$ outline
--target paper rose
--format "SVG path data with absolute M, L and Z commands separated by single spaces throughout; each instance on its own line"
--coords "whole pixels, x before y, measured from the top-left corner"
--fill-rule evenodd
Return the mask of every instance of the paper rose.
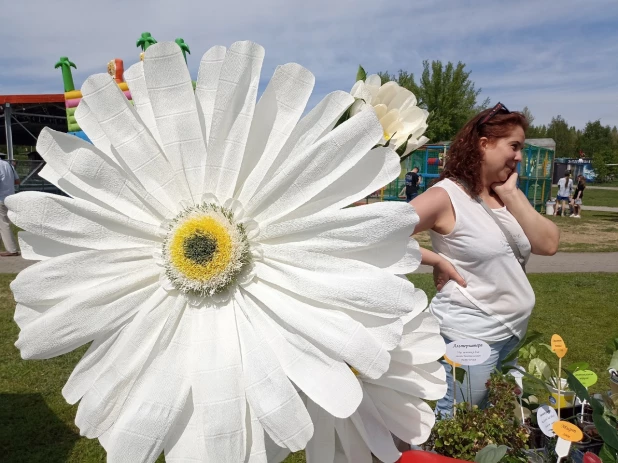
M 433 315 L 423 312 L 405 325 L 401 344 L 391 354 L 392 360 L 388 371 L 380 379 L 371 379 L 358 375 L 363 391 L 363 399 L 357 411 L 346 419 L 336 418 L 310 400 L 307 406 L 315 427 L 314 435 L 306 449 L 307 463 L 330 463 L 335 462 L 372 463 L 372 454 L 385 463 L 393 463 L 402 456 L 395 445 L 391 433 L 405 442 L 418 445 L 426 441 L 435 422 L 434 411 L 421 399 L 434 400 L 442 398 L 446 392 L 445 371 L 437 360 L 445 354 L 444 340 L 440 335 L 438 322 Z
M 390 143 L 397 149 L 401 157 L 408 154 L 429 140 L 423 135 L 427 127 L 427 118 L 429 113 L 425 110 L 418 107 L 416 97 L 412 92 L 393 81 L 388 82 L 382 85 L 380 76 L 375 74 L 367 77 L 365 81 L 358 79 L 351 91 L 351 95 L 357 99 L 350 110 L 350 117 L 358 114 L 364 110 L 373 108 L 378 116 L 383 129 L 383 137 L 380 144 Z
M 402 316 L 416 308 L 423 294 L 395 275 L 417 267 L 419 253 L 408 244 L 417 216 L 406 203 L 345 208 L 396 178 L 400 172 L 399 158 L 390 147 L 370 151 L 383 135 L 374 111 L 367 111 L 332 129 L 354 98 L 345 92 L 333 92 L 300 120 L 314 84 L 314 75 L 295 63 L 278 67 L 257 104 L 256 98 L 264 49 L 255 43 L 241 42 L 211 49 L 202 58 L 195 91 L 180 48 L 172 42 L 149 46 L 143 61 L 125 71 L 134 107 L 107 73 L 93 76 L 84 83 L 76 118 L 94 145 L 51 130 L 42 131 L 37 149 L 48 163 L 41 174 L 72 197 L 26 192 L 6 198 L 10 219 L 25 231 L 19 237 L 24 258 L 43 261 L 21 272 L 11 286 L 17 303 L 15 319 L 21 330 L 16 344 L 25 359 L 48 359 L 92 342 L 62 391 L 68 403 L 80 402 L 75 422 L 84 436 L 100 439 L 111 461 L 154 461 L 164 449 L 167 461 L 264 462 L 269 444 L 297 451 L 312 437 L 313 424 L 296 387 L 335 417 L 351 416 L 362 400 L 363 391 L 350 366 L 367 378 L 378 378 L 389 368 L 390 351 L 400 343 Z

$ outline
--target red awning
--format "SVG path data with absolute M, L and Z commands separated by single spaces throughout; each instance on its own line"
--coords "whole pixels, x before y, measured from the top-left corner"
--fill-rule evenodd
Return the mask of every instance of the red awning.
M 25 104 L 48 103 L 64 103 L 65 99 L 64 94 L 63 93 L 59 94 L 45 94 L 23 95 L 0 95 L 0 104 L 10 103 L 11 104 Z

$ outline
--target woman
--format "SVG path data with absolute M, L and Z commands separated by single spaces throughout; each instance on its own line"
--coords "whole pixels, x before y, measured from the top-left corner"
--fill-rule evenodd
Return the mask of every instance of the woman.
M 573 181 L 570 177 L 570 171 L 566 171 L 564 177 L 558 181 L 558 189 L 556 205 L 554 215 L 557 215 L 558 209 L 558 204 L 560 202 L 561 216 L 565 216 L 566 205 L 570 203 L 570 198 L 573 187 Z
M 434 267 L 434 281 L 438 292 L 428 308 L 440 321 L 442 334 L 446 342 L 472 338 L 486 341 L 491 346 L 491 357 L 482 365 L 470 367 L 471 396 L 459 386 L 457 402 L 464 400 L 477 405 L 482 403 L 486 395 L 485 384 L 490 374 L 516 345 L 526 331 L 530 315 L 535 302 L 535 296 L 516 253 L 526 261 L 530 254 L 553 255 L 558 249 L 559 231 L 555 225 L 535 211 L 524 194 L 517 187 L 517 166 L 522 157 L 527 121 L 521 113 L 510 112 L 500 103 L 493 108 L 482 112 L 466 123 L 449 149 L 441 181 L 411 202 L 420 217 L 415 233 L 430 230 L 433 250 L 421 249 L 422 263 Z M 448 395 L 437 403 L 436 411 L 445 416 L 450 415 L 452 403 L 452 378 L 447 377 Z M 496 216 L 512 237 L 507 237 L 494 220 Z M 516 251 L 510 247 L 509 238 L 517 246 Z M 486 211 L 480 200 L 493 211 Z M 444 363 L 449 377 L 451 368 Z
M 570 217 L 577 218 L 581 218 L 581 210 L 583 195 L 584 191 L 586 187 L 586 181 L 584 176 L 580 175 L 578 178 L 578 184 L 576 188 L 576 191 L 573 198 L 573 202 L 574 214 Z

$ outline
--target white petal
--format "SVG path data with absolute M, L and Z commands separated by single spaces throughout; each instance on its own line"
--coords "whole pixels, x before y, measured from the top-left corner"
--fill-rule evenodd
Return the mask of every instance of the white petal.
M 208 144 L 208 155 L 206 161 L 205 184 L 204 192 L 213 193 L 221 200 L 232 197 L 235 189 L 247 141 L 255 106 L 260 72 L 264 55 L 264 48 L 252 42 L 236 42 L 227 50 L 225 59 L 221 67 L 212 123 Z
M 288 377 L 311 399 L 335 416 L 346 417 L 355 411 L 363 395 L 358 381 L 350 369 L 345 363 L 337 361 L 326 355 L 294 331 L 284 326 L 278 325 L 265 315 L 266 307 L 243 290 L 245 301 L 251 308 L 246 314 L 255 330 L 259 330 L 262 337 L 268 341 Z
M 416 99 L 413 93 L 409 90 L 401 86 L 398 91 L 388 105 L 390 109 L 397 109 L 401 110 L 408 107 L 416 104 Z
M 58 242 L 48 238 L 25 231 L 20 231 L 18 234 L 19 247 L 23 258 L 27 260 L 44 260 L 63 255 L 68 253 L 86 250 L 86 248 L 78 247 Z
M 206 148 L 200 123 L 192 81 L 180 47 L 175 42 L 162 42 L 149 47 L 144 56 L 143 67 L 148 94 L 164 152 L 172 167 L 178 184 L 184 180 L 188 185 L 190 196 L 183 195 L 183 199 L 191 199 L 196 200 L 201 197 L 203 190 L 203 159 L 206 154 Z
M 255 413 L 247 403 L 246 425 L 247 431 L 247 438 L 246 463 L 268 463 L 267 453 L 265 445 L 265 431 Z
M 307 463 L 332 463 L 334 459 L 335 449 L 335 418 L 308 398 L 307 403 L 307 408 L 314 423 L 315 430 L 312 438 L 309 442 L 306 449 L 306 459 Z
M 382 316 L 386 318 L 395 318 L 403 316 L 410 312 L 423 310 L 418 307 L 419 300 L 413 285 L 406 281 L 376 267 L 358 261 L 291 249 L 285 245 L 277 246 L 263 245 L 265 261 L 256 263 L 256 267 L 258 278 L 308 298 L 327 304 Z
M 395 81 L 390 81 L 381 86 L 376 96 L 377 102 L 384 104 L 388 106 L 392 100 L 397 94 L 401 88 Z
M 77 107 L 74 114 L 77 121 L 80 127 L 86 134 L 95 147 L 107 155 L 112 161 L 118 165 L 116 158 L 113 153 L 110 140 L 104 132 L 94 114 L 84 99 L 82 98 Z
M 146 190 L 159 199 L 162 204 L 169 210 L 176 211 L 178 202 L 184 198 L 183 184 L 178 184 L 175 179 L 173 170 L 159 146 L 139 117 L 118 86 L 108 74 L 97 74 L 88 78 L 82 86 L 83 97 L 115 150 L 117 160 L 125 172 L 132 172 Z
M 195 309 L 196 316 L 193 324 L 192 381 L 193 397 L 198 426 L 199 443 L 203 456 L 202 460 L 223 463 L 244 461 L 246 448 L 246 431 L 245 416 L 247 407 L 243 382 L 239 379 L 243 376 L 241 355 L 233 303 L 231 298 L 226 304 L 218 307 Z
M 393 463 L 401 458 L 401 454 L 395 445 L 391 434 L 380 413 L 374 404 L 371 396 L 365 391 L 362 401 L 357 411 L 350 418 L 359 433 L 373 454 L 383 462 L 388 463 Z
M 377 385 L 396 390 L 402 393 L 430 400 L 437 400 L 442 398 L 446 394 L 447 386 L 445 380 L 446 376 L 444 368 L 439 362 L 434 362 L 416 366 L 400 363 L 392 359 L 389 370 L 378 380 L 367 379 L 363 382 Z
M 361 99 L 357 99 L 352 105 L 350 108 L 349 113 L 350 117 L 351 117 L 359 113 L 364 110 L 369 105 L 366 103 Z
M 94 249 L 120 249 L 150 246 L 156 241 L 160 241 L 158 227 L 138 221 L 79 199 L 73 199 L 47 193 L 23 192 L 6 198 L 5 203 L 9 210 L 9 217 L 12 222 L 21 228 L 59 242 L 73 246 Z
M 393 390 L 374 385 L 369 384 L 365 385 L 366 392 L 370 395 L 381 416 L 391 432 L 404 441 L 415 445 L 419 445 L 425 442 L 429 436 L 435 422 L 435 415 L 430 406 L 422 400 L 412 396 L 399 393 Z
M 278 291 L 276 287 L 270 287 L 265 283 L 258 283 L 247 289 L 269 309 L 269 316 L 281 325 L 288 327 L 310 341 L 314 345 L 334 359 L 343 361 L 368 377 L 378 378 L 388 369 L 390 357 L 382 343 L 375 339 L 360 323 L 356 322 L 350 317 L 332 308 L 308 299 L 303 299 Z
M 222 46 L 214 46 L 207 51 L 203 56 L 200 62 L 195 92 L 198 108 L 201 113 L 201 117 L 203 125 L 204 142 L 208 148 L 217 90 L 221 68 L 226 55 L 226 48 Z
M 248 402 L 263 427 L 275 442 L 282 447 L 286 447 L 293 451 L 298 451 L 305 447 L 313 432 L 313 425 L 303 403 L 295 389 L 288 379 L 266 341 L 253 328 L 240 308 L 247 306 L 240 295 L 236 300 L 240 307 L 236 311 L 236 317 L 241 349 L 245 390 Z
M 365 111 L 340 125 L 313 145 L 301 153 L 295 152 L 291 154 L 290 163 L 255 195 L 246 206 L 246 210 L 258 223 L 275 221 L 301 206 L 333 183 L 354 166 L 382 137 L 381 127 L 373 111 Z
M 374 109 L 378 118 L 381 120 L 386 114 L 388 111 L 388 109 L 386 105 L 382 104 L 377 104 L 379 105 L 374 106 Z
M 278 67 L 256 106 L 236 188 L 236 195 L 242 203 L 247 203 L 256 192 L 300 118 L 313 89 L 315 78 L 309 71 L 297 64 L 293 63 Z
M 131 97 L 133 102 L 133 106 L 143 122 L 159 145 L 163 145 L 156 123 L 156 121 L 149 95 L 144 74 L 144 61 L 140 61 L 130 67 L 124 72 L 124 77 L 131 93 Z
M 186 303 L 183 298 L 171 297 L 163 290 L 159 288 L 151 298 L 140 307 L 135 317 L 120 335 L 119 344 L 115 350 L 115 358 L 103 370 L 91 389 L 83 397 L 79 405 L 75 420 L 76 425 L 80 428 L 81 434 L 90 438 L 98 437 L 112 426 L 121 412 L 127 398 L 135 383 L 151 356 L 156 354 L 162 346 L 166 346 L 173 335 L 179 318 Z
M 415 365 L 436 361 L 444 355 L 446 350 L 443 338 L 440 334 L 438 320 L 431 313 L 425 312 L 415 317 L 404 326 L 404 332 L 401 343 L 398 347 L 392 354 L 394 359 L 401 363 Z
M 22 358 L 50 358 L 71 351 L 105 333 L 111 331 L 125 323 L 135 312 L 156 290 L 159 270 L 151 267 L 128 274 L 122 274 L 84 292 L 76 293 L 47 309 L 25 326 L 21 331 L 16 345 L 21 352 Z
M 366 328 L 377 341 L 381 342 L 387 351 L 391 351 L 400 343 L 403 330 L 403 323 L 401 319 L 397 319 L 387 318 L 354 310 L 347 310 L 339 307 L 340 311 L 346 314 L 356 321 L 360 323 Z
M 370 151 L 339 179 L 327 187 L 305 204 L 280 219 L 280 221 L 303 217 L 327 210 L 340 209 L 362 199 L 378 190 L 396 178 L 401 174 L 401 168 L 399 156 L 390 148 L 375 148 Z
M 62 184 L 71 183 L 74 188 L 85 192 L 97 204 L 102 207 L 109 208 L 140 221 L 158 225 L 166 215 L 171 215 L 169 211 L 139 185 L 134 185 L 128 176 L 103 153 L 92 149 L 92 145 L 76 137 L 53 131 L 45 128 L 38 137 L 37 150 L 48 164 L 61 176 L 57 183 Z
M 393 265 L 403 258 L 407 244 L 418 221 L 418 216 L 408 203 L 379 203 L 358 207 L 320 212 L 311 216 L 270 225 L 261 230 L 260 241 L 269 244 L 285 244 L 296 249 L 324 253 L 335 256 L 358 260 L 383 268 Z
M 384 269 L 394 274 L 403 275 L 409 274 L 415 272 L 421 264 L 421 258 L 420 247 L 416 239 L 410 238 L 406 247 L 405 255 L 397 262 Z
M 168 345 L 158 345 L 159 351 L 137 380 L 127 399 L 117 420 L 113 425 L 110 437 L 110 444 L 107 449 L 108 461 L 154 462 L 163 451 L 164 441 L 185 407 L 190 389 L 188 365 L 190 352 L 191 315 L 186 313 L 181 318 Z
M 278 173 L 290 164 L 296 162 L 292 156 L 292 153 L 301 153 L 306 149 L 331 131 L 342 115 L 355 100 L 347 93 L 341 91 L 337 91 L 329 94 L 321 101 L 304 117 L 300 121 L 296 126 L 290 135 L 286 143 L 279 153 L 268 172 L 265 176 L 260 188 L 271 181 Z
M 367 77 L 365 81 L 366 85 L 375 87 L 379 87 L 382 85 L 381 78 L 378 74 L 372 74 L 368 76 Z
M 362 463 L 372 463 L 372 459 L 371 452 L 367 445 L 350 419 L 339 419 L 334 421 L 341 449 L 347 458 L 347 462 Z M 340 460 L 334 459 L 337 463 Z
M 190 392 L 186 403 L 182 412 L 168 436 L 165 443 L 165 459 L 166 463 L 185 463 L 203 461 L 204 457 L 200 447 L 198 418 L 194 410 L 192 392 Z

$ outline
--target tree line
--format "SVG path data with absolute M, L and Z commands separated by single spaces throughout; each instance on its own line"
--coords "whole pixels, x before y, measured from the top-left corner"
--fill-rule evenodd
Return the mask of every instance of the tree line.
M 413 73 L 400 69 L 397 74 L 386 72 L 379 72 L 383 84 L 389 81 L 394 81 L 413 92 L 418 100 L 418 105 L 429 112 L 428 127 L 425 135 L 433 142 L 450 141 L 469 118 L 490 105 L 489 97 L 479 102 L 479 97 L 482 89 L 476 87 L 470 77 L 471 73 L 463 62 L 443 64 L 440 60 L 432 61 L 425 60 L 420 78 L 416 79 Z M 549 125 L 533 125 L 534 118 L 529 109 L 525 106 L 522 111 L 526 116 L 530 125 L 526 134 L 527 138 L 552 138 L 556 143 L 556 156 L 562 158 L 575 158 L 584 157 L 592 159 L 593 165 L 599 181 L 610 180 L 618 171 L 612 164 L 618 164 L 618 127 L 603 126 L 599 120 L 588 122 L 583 130 L 572 126 L 560 115 L 553 117 Z

